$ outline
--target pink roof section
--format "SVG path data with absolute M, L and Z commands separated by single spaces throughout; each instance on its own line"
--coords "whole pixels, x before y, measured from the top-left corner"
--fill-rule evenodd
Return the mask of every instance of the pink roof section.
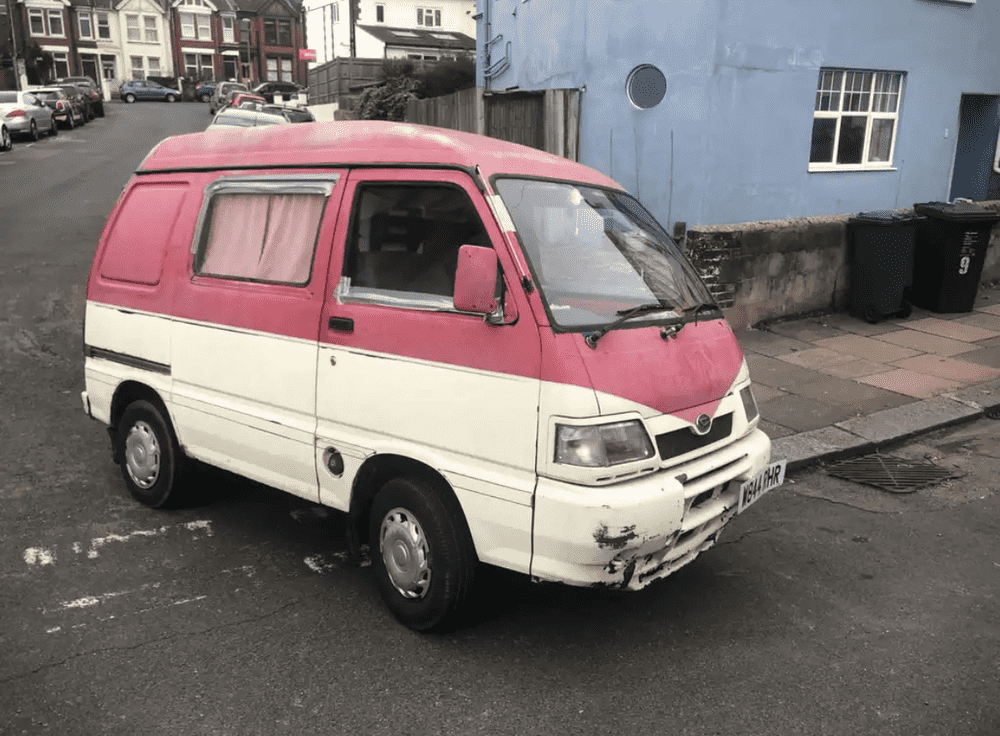
M 435 164 L 479 166 L 484 176 L 507 173 L 569 180 L 618 189 L 623 187 L 600 172 L 567 159 L 525 146 L 474 134 L 428 126 L 380 121 L 337 121 L 241 129 L 225 128 L 167 138 L 152 150 L 140 167 L 144 172 L 168 169 L 269 168 L 327 165 L 336 167 L 347 164 L 377 165 L 408 164 Z

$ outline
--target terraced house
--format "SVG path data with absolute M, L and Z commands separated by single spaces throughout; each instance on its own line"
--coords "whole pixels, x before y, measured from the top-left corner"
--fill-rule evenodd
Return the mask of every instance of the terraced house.
M 306 62 L 299 60 L 299 50 L 306 47 L 301 5 L 294 0 L 174 0 L 171 6 L 172 37 L 174 54 L 173 61 L 178 74 L 197 79 L 238 79 L 253 83 L 272 80 L 289 81 L 306 85 Z
M 270 80 L 291 81 L 306 85 L 306 63 L 298 58 L 305 41 L 301 4 L 293 0 L 80 0 L 9 0 L 12 12 L 4 16 L 7 32 L 0 48 L 0 58 L 12 54 L 25 60 L 27 84 L 40 84 L 59 77 L 83 75 L 105 80 L 106 94 L 112 94 L 124 80 L 152 77 L 187 77 L 193 79 L 238 79 L 253 83 Z M 18 83 L 11 67 L 0 78 L 0 88 L 14 88 Z

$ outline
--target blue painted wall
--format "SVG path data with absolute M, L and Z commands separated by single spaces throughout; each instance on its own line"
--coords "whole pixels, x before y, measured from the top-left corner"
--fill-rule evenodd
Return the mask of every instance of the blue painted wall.
M 612 176 L 643 200 L 661 222 L 707 225 L 892 208 L 948 198 L 962 93 L 1000 94 L 1000 0 L 979 0 L 974 4 L 936 0 L 779 0 L 764 2 L 731 0 L 478 0 L 479 84 L 497 92 L 507 89 L 583 88 L 579 160 Z M 816 89 L 820 67 L 890 70 L 906 72 L 892 171 L 809 173 L 808 166 Z M 667 96 L 657 107 L 640 111 L 629 102 L 624 85 L 630 70 L 642 63 L 655 64 L 667 77 Z M 487 81 L 483 75 L 483 45 L 501 33 L 504 39 L 492 45 L 492 63 L 507 53 L 510 63 L 505 72 Z

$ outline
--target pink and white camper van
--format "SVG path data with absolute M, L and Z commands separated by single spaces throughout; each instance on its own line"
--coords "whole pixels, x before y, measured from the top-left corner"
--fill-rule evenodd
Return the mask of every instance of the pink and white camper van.
M 770 464 L 770 440 L 761 430 L 746 363 L 730 328 L 692 267 L 654 218 L 617 183 L 592 169 L 527 147 L 454 131 L 393 123 L 341 122 L 269 129 L 214 130 L 166 139 L 151 152 L 128 184 L 104 228 L 89 279 L 85 327 L 85 411 L 107 427 L 130 494 L 152 507 L 168 505 L 187 489 L 191 457 L 346 513 L 354 549 L 368 544 L 380 593 L 395 617 L 416 630 L 452 625 L 467 599 L 478 562 L 508 568 L 536 580 L 637 590 L 673 572 L 713 545 L 728 520 L 783 479 L 784 463 Z

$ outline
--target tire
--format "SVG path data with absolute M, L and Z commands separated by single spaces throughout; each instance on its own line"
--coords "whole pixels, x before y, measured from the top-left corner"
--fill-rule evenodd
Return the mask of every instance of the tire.
M 37 129 L 37 125 L 34 119 L 32 119 L 29 125 L 29 132 L 28 136 L 32 141 L 37 142 L 39 139 L 39 134 Z
M 102 117 L 101 118 L 105 117 L 105 112 L 103 104 L 103 100 L 98 107 L 96 112 L 98 117 Z
M 0 151 L 6 152 L 12 150 L 13 143 L 9 131 L 5 125 L 0 125 Z
M 129 93 L 125 95 L 124 100 L 125 102 L 130 104 L 135 102 L 136 101 L 136 97 L 133 93 Z
M 376 495 L 369 519 L 369 541 L 375 577 L 382 598 L 388 608 L 401 623 L 416 631 L 447 630 L 457 623 L 470 594 L 477 560 L 472 540 L 460 504 L 450 492 L 418 478 L 400 477 L 388 481 Z
M 207 103 L 211 100 L 211 95 L 207 94 L 202 94 L 199 99 L 201 100 L 199 101 L 203 103 Z
M 176 97 L 172 94 L 168 94 L 165 98 L 165 102 L 172 103 L 176 101 Z
M 910 317 L 912 313 L 912 306 L 910 302 L 904 299 L 902 302 L 900 310 L 895 314 L 900 318 L 905 319 Z
M 133 498 L 149 507 L 160 508 L 175 504 L 180 494 L 178 488 L 187 467 L 186 458 L 181 451 L 171 425 L 160 408 L 145 400 L 136 400 L 127 407 L 118 424 L 115 443 L 115 454 L 120 460 L 121 471 L 127 487 Z
M 50 120 L 50 128 L 48 132 L 50 137 L 56 137 L 58 134 L 58 126 L 57 122 L 53 116 Z
M 76 121 L 73 113 L 71 109 L 67 114 L 66 123 L 66 127 L 70 130 L 75 129 L 76 125 Z
M 882 319 L 882 313 L 873 305 L 869 305 L 864 308 L 863 316 L 870 324 L 878 324 Z

